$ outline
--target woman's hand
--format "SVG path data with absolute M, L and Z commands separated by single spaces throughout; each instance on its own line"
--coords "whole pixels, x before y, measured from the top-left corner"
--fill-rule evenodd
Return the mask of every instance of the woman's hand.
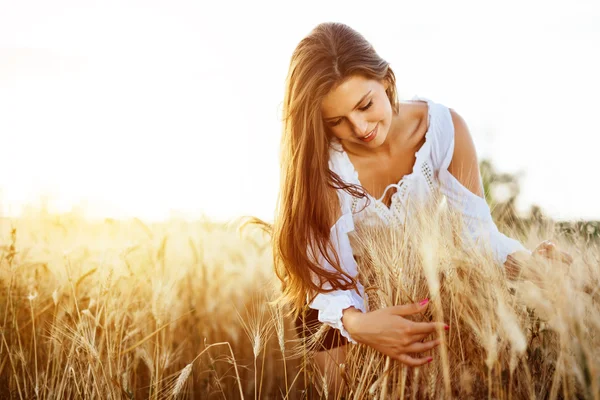
M 424 312 L 428 304 L 428 299 L 420 303 L 393 306 L 365 313 L 356 310 L 352 312 L 344 311 L 343 322 L 345 328 L 356 341 L 367 345 L 388 356 L 410 366 L 420 366 L 432 361 L 433 357 L 415 358 L 408 354 L 425 352 L 434 348 L 442 342 L 440 338 L 433 339 L 423 342 L 423 340 L 440 329 L 449 329 L 448 325 L 440 322 L 416 322 L 403 318 L 406 316 Z
M 567 253 L 558 249 L 558 248 L 554 242 L 549 240 L 547 240 L 540 243 L 532 253 L 532 257 L 542 257 L 546 258 L 550 260 L 557 260 L 567 264 L 567 265 L 571 265 L 573 261 L 573 257 Z

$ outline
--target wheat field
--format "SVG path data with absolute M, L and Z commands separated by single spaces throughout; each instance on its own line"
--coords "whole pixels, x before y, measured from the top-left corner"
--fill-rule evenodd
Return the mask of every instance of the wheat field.
M 519 280 L 508 282 L 490 260 L 489 255 L 456 240 L 454 221 L 443 213 L 429 212 L 419 224 L 408 228 L 358 226 L 351 238 L 360 259 L 361 280 L 367 288 L 371 310 L 430 297 L 432 306 L 418 319 L 448 321 L 452 327 L 439 348 L 431 352 L 435 362 L 419 368 L 407 368 L 364 345 L 350 345 L 346 362 L 333 374 L 343 382 L 340 392 L 334 393 L 333 386 L 311 361 L 315 343 L 298 337 L 284 306 L 274 302 L 280 286 L 274 275 L 268 234 L 259 229 L 238 229 L 238 224 L 223 225 L 204 220 L 147 224 L 139 220 L 90 222 L 70 215 L 38 215 L 16 219 L 2 219 L 0 242 L 0 334 L 0 398 L 24 399 L 99 398 L 103 399 L 224 398 L 437 398 L 600 398 L 600 311 L 598 290 L 600 255 L 597 245 L 564 237 L 557 238 L 560 245 L 576 259 L 569 269 L 550 261 L 527 264 Z M 530 249 L 540 240 L 552 237 L 552 232 L 537 232 L 522 240 Z

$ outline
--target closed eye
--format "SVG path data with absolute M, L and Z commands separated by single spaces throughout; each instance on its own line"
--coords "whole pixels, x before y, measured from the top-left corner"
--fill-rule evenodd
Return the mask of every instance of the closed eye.
M 371 107 L 373 103 L 372 99 L 366 106 L 359 108 L 359 110 L 364 111 L 365 111 Z M 339 125 L 339 124 L 341 121 L 341 119 L 338 120 L 334 122 L 329 124 L 332 127 Z
M 362 111 L 365 111 L 372 106 L 373 102 L 371 99 L 367 105 L 361 108 L 358 108 Z

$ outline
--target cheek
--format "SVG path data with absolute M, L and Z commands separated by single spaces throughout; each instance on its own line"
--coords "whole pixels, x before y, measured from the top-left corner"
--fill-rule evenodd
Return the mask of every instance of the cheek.
M 391 106 L 387 97 L 385 98 L 379 99 L 376 104 L 376 107 L 373 107 L 372 112 L 373 115 L 377 117 L 378 120 L 382 120 L 389 119 L 392 112 Z
M 349 135 L 347 131 L 346 133 L 347 130 L 342 127 L 338 126 L 334 127 L 332 127 L 328 128 L 328 135 L 331 136 L 335 137 L 341 140 L 346 139 Z
M 391 119 L 391 109 L 389 110 L 384 108 L 380 108 L 382 109 L 379 109 L 374 113 L 372 117 L 374 122 L 379 122 L 385 125 L 388 125 Z
M 334 127 L 329 127 L 328 130 L 328 135 L 333 136 L 341 140 L 345 140 L 348 139 L 353 136 L 352 128 L 351 127 L 348 123 L 344 122 L 341 123 Z

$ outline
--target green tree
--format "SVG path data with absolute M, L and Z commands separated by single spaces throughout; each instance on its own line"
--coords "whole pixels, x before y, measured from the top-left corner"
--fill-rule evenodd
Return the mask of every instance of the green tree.
M 517 230 L 523 234 L 526 227 L 525 221 L 518 214 L 516 210 L 516 202 L 520 192 L 520 179 L 523 173 L 511 174 L 498 172 L 490 160 L 485 159 L 480 162 L 480 168 L 485 196 L 487 203 L 489 204 L 493 219 L 500 229 L 506 227 Z M 538 206 L 536 212 L 542 213 Z

